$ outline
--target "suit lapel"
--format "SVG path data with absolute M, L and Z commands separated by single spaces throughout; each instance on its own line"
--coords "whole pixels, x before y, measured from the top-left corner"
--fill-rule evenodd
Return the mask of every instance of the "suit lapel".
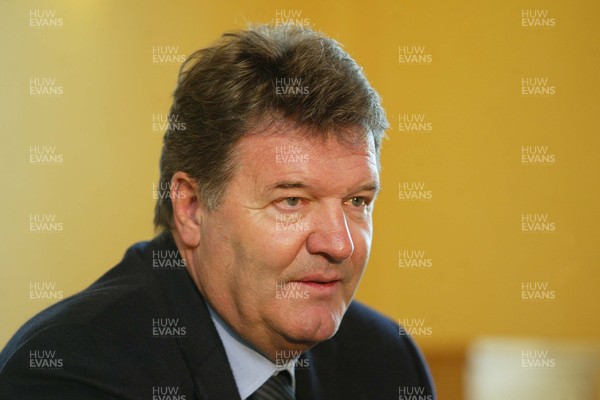
M 223 346 L 202 296 L 185 268 L 173 268 L 166 271 L 153 271 L 159 283 L 170 314 L 179 319 L 181 325 L 186 327 L 186 335 L 176 339 L 183 357 L 186 361 L 191 378 L 194 382 L 196 399 L 207 400 L 240 399 L 236 384 Z M 152 242 L 144 256 L 145 262 L 152 271 L 153 251 L 164 251 L 160 254 L 172 254 L 179 258 L 176 246 L 170 234 L 163 234 Z
M 295 372 L 296 384 L 296 400 L 309 400 L 325 398 L 322 386 L 323 382 L 318 379 L 317 372 L 318 365 L 314 365 L 316 361 L 310 350 L 301 356 L 298 365 L 305 365 L 305 368 L 296 368 Z

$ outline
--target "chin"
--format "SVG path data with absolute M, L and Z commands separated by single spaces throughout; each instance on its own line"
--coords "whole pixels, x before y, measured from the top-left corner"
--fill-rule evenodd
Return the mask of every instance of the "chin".
M 311 346 L 328 339 L 334 336 L 338 329 L 344 312 L 340 310 L 334 310 L 328 307 L 322 306 L 313 306 L 299 312 L 295 310 L 292 317 L 288 317 L 284 319 L 283 328 L 284 334 L 290 342 L 300 343 Z

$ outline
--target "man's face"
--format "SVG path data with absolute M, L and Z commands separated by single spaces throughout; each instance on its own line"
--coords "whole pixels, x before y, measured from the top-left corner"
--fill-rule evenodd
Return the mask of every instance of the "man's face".
M 343 144 L 332 137 L 326 140 L 303 137 L 298 128 L 288 128 L 283 133 L 272 128 L 266 132 L 245 135 L 236 146 L 236 168 L 220 207 L 210 212 L 202 211 L 200 218 L 200 245 L 194 250 L 194 263 L 201 290 L 212 306 L 239 334 L 262 350 L 277 348 L 305 349 L 334 335 L 354 294 L 367 262 L 372 239 L 372 207 L 379 183 L 377 161 L 373 144 L 360 141 L 358 145 Z

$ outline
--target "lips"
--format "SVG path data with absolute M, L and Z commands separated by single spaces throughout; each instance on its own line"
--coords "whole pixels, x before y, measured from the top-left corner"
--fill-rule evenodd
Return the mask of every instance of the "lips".
M 300 281 L 299 283 L 306 286 L 316 289 L 320 290 L 335 289 L 341 281 L 337 280 L 335 281 L 324 282 L 304 281 Z
M 325 284 L 329 284 L 334 283 L 341 281 L 341 276 L 337 275 L 331 275 L 315 274 L 317 275 L 312 275 L 304 277 L 300 279 L 294 281 L 304 283 Z
M 342 281 L 342 277 L 337 274 L 325 274 L 321 273 L 305 276 L 291 282 L 295 282 L 303 287 L 315 296 L 322 297 L 324 296 L 328 298 L 338 292 L 338 289 Z

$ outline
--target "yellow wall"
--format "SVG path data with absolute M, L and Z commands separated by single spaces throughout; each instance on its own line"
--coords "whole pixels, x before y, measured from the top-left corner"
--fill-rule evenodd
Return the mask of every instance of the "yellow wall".
M 0 343 L 4 343 L 25 320 L 55 301 L 30 299 L 29 284 L 36 282 L 54 283 L 65 297 L 84 288 L 119 260 L 129 244 L 152 237 L 153 183 L 157 180 L 161 133 L 153 131 L 153 114 L 167 114 L 179 63 L 153 63 L 153 46 L 178 46 L 176 56 L 186 55 L 212 41 L 225 30 L 244 27 L 247 22 L 268 22 L 277 18 L 277 10 L 294 10 L 318 29 L 339 40 L 361 65 L 382 97 L 392 126 L 383 150 L 383 192 L 376 206 L 376 233 L 371 262 L 357 297 L 396 319 L 420 319 L 432 334 L 416 335 L 425 350 L 463 345 L 479 335 L 537 336 L 599 340 L 600 214 L 598 117 L 600 109 L 600 7 L 597 1 L 374 1 L 185 1 L 11 1 L 1 3 L 0 113 L 2 202 L 0 292 Z M 549 165 L 521 165 L 522 146 L 545 146 L 555 161 Z M 398 265 L 400 250 L 423 250 L 432 263 L 430 268 L 409 270 Z M 551 232 L 522 232 L 521 214 L 546 214 L 556 229 Z M 422 182 L 433 197 L 428 201 L 399 200 L 400 182 Z M 546 10 L 556 26 L 548 29 L 522 27 L 522 10 Z M 549 301 L 523 301 L 521 283 L 546 284 L 556 297 Z M 64 93 L 54 97 L 31 96 L 30 78 L 51 78 Z M 523 96 L 522 78 L 544 78 L 555 93 L 547 97 Z M 424 123 L 431 123 L 431 132 L 400 132 L 399 114 L 424 114 Z M 431 62 L 418 65 L 400 63 L 399 46 L 424 46 L 423 54 L 431 55 Z M 57 232 L 30 232 L 30 214 L 54 216 L 64 229 Z M 31 163 L 30 146 L 55 146 L 54 156 L 63 155 L 58 165 Z M 30 27 L 30 10 L 50 10 L 61 28 Z

